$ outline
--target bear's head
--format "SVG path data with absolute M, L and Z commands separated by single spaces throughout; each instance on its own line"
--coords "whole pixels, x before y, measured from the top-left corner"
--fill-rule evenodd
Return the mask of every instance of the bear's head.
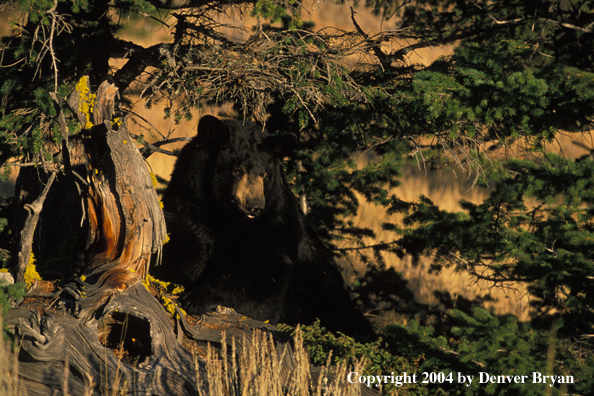
M 196 144 L 217 154 L 212 172 L 212 189 L 213 199 L 226 206 L 244 218 L 253 219 L 259 216 L 269 208 L 274 195 L 282 188 L 282 173 L 278 159 L 287 155 L 297 143 L 296 136 L 291 134 L 277 135 L 269 135 L 253 124 L 243 124 L 235 120 L 221 120 L 213 116 L 203 116 L 199 123 Z

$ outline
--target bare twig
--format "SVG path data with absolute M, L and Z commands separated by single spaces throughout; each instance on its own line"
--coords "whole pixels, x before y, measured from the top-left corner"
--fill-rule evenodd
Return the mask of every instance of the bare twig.
M 165 140 L 166 136 L 156 127 L 147 119 L 139 114 L 131 110 L 126 110 L 124 111 L 128 113 L 133 116 L 133 121 L 142 128 L 147 128 L 145 127 L 140 125 L 134 118 L 139 118 L 141 120 L 147 124 L 155 131 Z M 167 135 L 167 137 L 174 131 L 170 130 Z
M 54 106 L 58 113 L 58 120 L 61 132 L 62 138 L 62 149 L 65 171 L 66 174 L 69 178 L 72 174 L 72 168 L 70 158 L 70 154 L 68 148 L 68 137 L 69 133 L 64 114 L 62 107 L 59 102 L 58 98 L 54 92 L 50 92 L 50 96 L 54 102 Z
M 563 22 L 556 21 L 551 19 L 543 18 L 538 18 L 538 20 L 548 23 L 552 24 L 559 25 L 566 28 L 579 31 L 585 33 L 592 33 L 592 28 L 594 25 L 594 23 L 589 24 L 587 27 L 581 27 L 576 25 Z
M 173 143 L 180 142 L 190 141 L 193 137 L 181 137 L 179 138 L 165 139 L 151 144 L 147 142 L 143 139 L 139 141 L 144 147 L 138 151 L 140 151 L 144 158 L 148 158 L 151 155 L 156 152 L 167 155 L 172 156 L 178 156 L 175 152 L 168 150 L 161 149 L 160 146 Z M 138 141 L 139 136 L 137 135 L 131 134 L 132 137 Z
M 377 41 L 372 40 L 371 41 L 369 37 L 358 24 L 355 18 L 355 12 L 353 8 L 354 7 L 350 7 L 351 13 L 351 19 L 358 33 L 362 35 L 370 44 L 373 52 L 380 62 L 381 66 L 388 65 L 392 62 L 385 53 L 381 49 Z
M 55 52 L 53 48 L 53 40 L 55 32 L 56 26 L 57 15 L 55 13 L 58 4 L 58 0 L 54 0 L 54 5 L 48 12 L 48 14 L 52 15 L 52 19 L 50 35 L 49 40 L 49 50 L 52 58 L 52 62 L 54 70 L 54 93 L 57 93 L 58 87 L 58 74 L 57 59 L 55 55 Z
M 384 249 L 396 244 L 397 244 L 401 241 L 395 240 L 397 241 L 387 242 L 382 242 L 377 244 L 354 247 L 351 247 L 335 248 L 331 250 L 338 251 L 356 251 L 370 249 Z

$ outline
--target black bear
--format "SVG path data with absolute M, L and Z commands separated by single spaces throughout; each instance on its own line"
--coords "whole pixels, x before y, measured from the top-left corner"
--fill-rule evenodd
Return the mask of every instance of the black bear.
M 237 312 L 258 320 L 289 324 L 310 323 L 318 317 L 327 329 L 353 335 L 372 335 L 372 326 L 354 306 L 344 286 L 342 277 L 329 252 L 307 224 L 279 162 L 296 144 L 295 135 L 268 135 L 254 124 L 244 125 L 234 120 L 220 120 L 213 116 L 203 116 L 199 122 L 197 135 L 181 150 L 163 199 L 164 211 L 170 240 L 164 247 L 162 264 L 153 268 L 152 273 L 159 278 L 184 285 L 187 289 L 180 298 L 181 305 L 189 314 L 200 314 L 213 310 L 219 305 L 234 308 Z

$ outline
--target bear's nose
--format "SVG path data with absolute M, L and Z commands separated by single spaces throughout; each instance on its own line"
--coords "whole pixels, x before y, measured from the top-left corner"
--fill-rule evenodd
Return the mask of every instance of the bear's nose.
M 247 215 L 251 219 L 253 219 L 259 216 L 264 210 L 264 200 L 262 199 L 248 199 L 245 206 Z

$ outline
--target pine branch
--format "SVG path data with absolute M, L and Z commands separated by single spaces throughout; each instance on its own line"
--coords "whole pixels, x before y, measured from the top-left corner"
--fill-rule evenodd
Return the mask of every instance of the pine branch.
M 523 18 L 515 20 L 497 23 L 489 28 L 477 28 L 465 31 L 460 33 L 445 37 L 434 38 L 418 42 L 402 48 L 390 55 L 397 57 L 403 57 L 413 51 L 421 49 L 450 44 L 460 40 L 481 35 L 487 33 L 492 33 L 499 30 L 509 29 L 526 22 L 527 20 Z M 424 37 L 418 36 L 412 36 L 408 37 L 404 37 L 402 38 L 421 39 Z

